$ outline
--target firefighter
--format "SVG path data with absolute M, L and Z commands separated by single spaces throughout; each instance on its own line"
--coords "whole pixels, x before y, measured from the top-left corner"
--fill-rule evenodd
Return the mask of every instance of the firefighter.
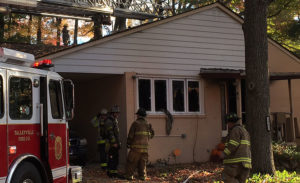
M 132 180 L 135 169 L 138 167 L 138 173 L 139 177 L 142 181 L 146 179 L 146 164 L 148 160 L 148 145 L 149 139 L 154 137 L 154 132 L 152 128 L 151 124 L 148 123 L 145 118 L 146 117 L 146 113 L 145 109 L 141 108 L 137 111 L 137 120 L 132 123 L 134 124 L 131 125 L 127 140 L 127 147 L 131 149 L 128 155 L 127 160 L 126 171 L 125 178 Z
M 93 118 L 91 122 L 92 122 L 93 126 L 97 128 L 98 129 L 97 144 L 100 156 L 100 164 L 101 168 L 105 170 L 107 167 L 107 160 L 106 145 L 106 141 L 105 126 L 105 122 L 107 118 L 107 113 L 108 113 L 107 109 L 103 108 L 99 114 Z
M 108 168 L 107 175 L 112 178 L 120 177 L 119 176 L 117 169 L 119 162 L 119 150 L 121 146 L 120 140 L 119 137 L 119 133 L 118 118 L 120 111 L 119 107 L 116 105 L 112 107 L 110 111 L 110 114 L 105 122 L 105 131 L 107 139 L 109 145 L 108 154 Z
M 229 133 L 226 140 L 225 147 L 223 155 L 224 159 L 223 162 L 224 166 L 224 170 L 222 174 L 223 179 L 225 183 L 245 183 L 247 178 L 248 178 L 250 173 L 250 169 L 252 168 L 251 161 L 250 138 L 250 137 L 246 129 L 242 125 L 238 123 L 239 119 L 236 113 L 230 113 L 226 115 L 225 119 L 228 125 Z

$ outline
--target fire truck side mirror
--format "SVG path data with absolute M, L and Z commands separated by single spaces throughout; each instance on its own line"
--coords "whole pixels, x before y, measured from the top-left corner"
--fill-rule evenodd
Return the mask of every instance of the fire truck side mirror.
M 74 116 L 75 101 L 74 98 L 74 85 L 72 81 L 67 79 L 66 79 L 64 80 L 63 80 L 64 98 L 65 109 L 66 115 L 66 120 L 72 120 Z

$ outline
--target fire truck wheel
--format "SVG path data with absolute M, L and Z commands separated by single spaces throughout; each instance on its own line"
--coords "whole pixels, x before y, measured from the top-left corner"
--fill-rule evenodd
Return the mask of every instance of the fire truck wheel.
M 42 183 L 42 179 L 40 174 L 37 168 L 31 163 L 27 162 L 23 162 L 16 170 L 14 174 L 11 182 L 16 183 Z

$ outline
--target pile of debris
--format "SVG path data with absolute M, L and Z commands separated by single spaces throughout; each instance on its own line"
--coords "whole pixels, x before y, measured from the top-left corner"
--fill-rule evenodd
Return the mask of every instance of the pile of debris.
M 216 163 L 207 162 L 207 163 L 182 164 L 170 165 L 165 165 L 163 166 L 160 164 L 149 165 L 147 170 L 148 174 L 148 181 L 141 181 L 137 179 L 129 182 L 136 182 L 159 183 L 180 183 L 184 182 L 193 183 L 203 183 L 208 182 L 221 181 L 221 173 L 223 169 L 222 164 Z M 112 182 L 117 183 L 127 182 L 129 181 L 118 179 L 109 179 L 104 171 L 100 167 L 95 164 L 90 164 L 83 168 L 83 173 L 84 183 Z

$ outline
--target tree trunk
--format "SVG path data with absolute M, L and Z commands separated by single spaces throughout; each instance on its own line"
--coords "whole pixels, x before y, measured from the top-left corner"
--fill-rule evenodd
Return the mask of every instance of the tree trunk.
M 59 47 L 61 43 L 60 39 L 61 37 L 61 27 L 60 29 L 61 23 L 61 18 L 56 18 L 56 23 L 57 35 L 56 42 L 56 46 Z
M 77 45 L 78 44 L 77 40 L 78 36 L 78 19 L 75 19 L 75 23 L 74 34 L 74 45 Z
M 176 10 L 175 5 L 175 0 L 172 0 L 172 15 L 176 15 L 176 13 L 175 8 Z
M 27 38 L 29 42 L 29 44 L 31 44 L 31 40 L 32 26 L 32 15 L 29 15 L 28 27 L 27 32 L 28 30 L 27 34 Z
M 96 39 L 96 40 L 101 38 L 102 36 L 102 28 L 101 30 L 102 25 L 101 23 L 102 23 L 101 19 L 102 20 L 101 14 L 98 14 L 93 17 L 94 27 L 93 26 L 94 30 L 94 39 Z
M 120 17 L 116 17 L 114 28 L 114 32 L 116 32 L 121 31 L 126 29 L 126 18 Z
M 12 13 L 9 13 L 8 16 L 9 16 L 8 25 L 8 29 L 7 30 L 8 34 L 8 38 L 7 38 L 8 40 L 11 36 L 11 31 L 12 17 Z
M 42 17 L 40 16 L 38 16 L 38 22 L 37 37 L 37 44 L 42 44 L 42 39 L 41 41 L 42 35 L 41 25 L 42 23 Z
M 4 18 L 4 14 L 1 14 L 0 12 L 0 42 L 4 42 L 4 23 L 5 25 Z
M 245 9 L 245 21 L 243 27 L 245 39 L 245 49 L 246 71 L 246 112 L 247 126 L 249 130 L 251 138 L 252 164 L 253 168 L 253 172 L 268 173 L 274 173 L 275 170 L 273 157 L 271 139 L 271 130 L 268 129 L 266 120 L 269 115 L 270 98 L 269 89 L 268 57 L 267 23 L 267 14 L 268 0 L 246 0 Z

